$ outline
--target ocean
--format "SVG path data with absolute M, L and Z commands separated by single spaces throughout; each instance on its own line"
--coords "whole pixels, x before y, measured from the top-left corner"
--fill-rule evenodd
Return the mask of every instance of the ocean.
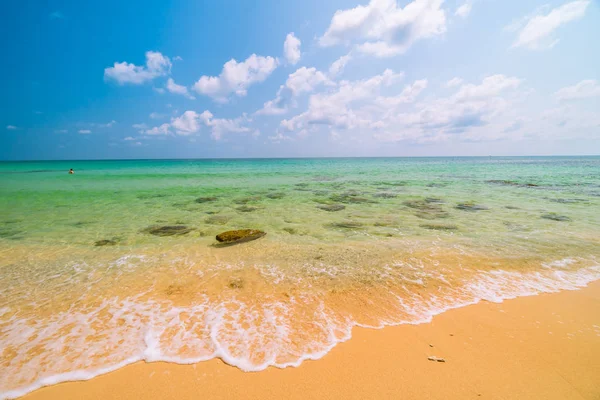
M 338 343 L 350 339 L 353 326 L 380 328 L 388 325 L 425 323 L 446 310 L 486 300 L 496 302 L 515 297 L 579 288 L 600 277 L 600 157 L 450 157 L 446 158 L 384 158 L 0 162 L 0 398 L 14 398 L 47 384 L 90 378 L 140 360 L 193 363 L 216 358 L 245 371 L 299 366 L 304 360 L 320 358 Z M 257 240 L 232 246 L 219 246 L 214 236 L 222 232 L 245 228 L 260 229 L 268 234 Z M 176 231 L 160 230 L 166 226 L 179 226 Z

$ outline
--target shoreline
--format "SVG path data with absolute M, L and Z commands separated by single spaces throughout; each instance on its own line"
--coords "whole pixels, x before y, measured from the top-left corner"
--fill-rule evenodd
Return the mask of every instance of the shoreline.
M 255 398 L 427 398 L 438 399 L 458 398 L 596 399 L 600 397 L 600 386 L 595 381 L 600 372 L 600 281 L 593 281 L 584 288 L 517 298 L 495 303 L 483 301 L 436 315 L 431 322 L 422 324 L 391 326 L 380 329 L 353 327 L 351 339 L 337 345 L 320 360 L 304 361 L 300 367 L 280 369 L 270 367 L 262 372 L 248 373 L 226 364 L 219 359 L 188 365 L 160 362 L 138 362 L 85 381 L 66 382 L 44 387 L 21 397 L 25 399 L 86 399 L 107 398 L 124 399 L 151 398 Z M 428 361 L 429 356 L 444 357 L 446 363 Z

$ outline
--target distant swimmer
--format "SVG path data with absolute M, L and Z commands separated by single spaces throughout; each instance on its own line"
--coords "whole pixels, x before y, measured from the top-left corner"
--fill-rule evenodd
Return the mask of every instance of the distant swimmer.
M 72 168 L 69 170 L 69 174 L 74 174 L 74 170 Z

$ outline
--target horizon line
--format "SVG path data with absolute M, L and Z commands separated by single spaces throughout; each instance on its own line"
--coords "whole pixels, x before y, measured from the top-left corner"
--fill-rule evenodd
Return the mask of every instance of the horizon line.
M 507 158 L 528 157 L 532 158 L 539 157 L 599 157 L 600 154 L 586 154 L 568 155 L 564 154 L 562 155 L 489 155 L 485 156 L 463 155 L 431 156 L 306 156 L 284 157 L 210 157 L 188 158 L 100 158 L 78 159 L 28 159 L 0 160 L 0 163 L 17 162 L 45 162 L 60 161 L 69 162 L 92 161 L 152 161 L 156 160 L 169 161 L 202 160 L 272 160 L 295 159 L 367 159 L 376 158 L 380 159 L 405 158 Z

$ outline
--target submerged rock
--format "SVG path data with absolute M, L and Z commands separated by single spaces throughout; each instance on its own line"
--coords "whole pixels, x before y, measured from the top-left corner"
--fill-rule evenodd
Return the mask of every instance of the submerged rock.
M 330 200 L 337 203 L 352 204 L 357 204 L 376 203 L 376 201 L 363 197 L 359 196 L 360 193 L 355 191 L 350 191 L 340 194 L 335 194 L 330 196 Z
M 319 208 L 319 209 L 330 212 L 334 212 L 344 210 L 346 207 L 344 205 L 340 204 L 323 204 L 325 205 L 320 205 L 316 207 Z
M 408 207 L 418 210 L 414 215 L 418 217 L 424 219 L 431 219 L 446 218 L 449 216 L 449 212 L 444 211 L 440 204 L 431 202 L 429 202 L 425 199 L 426 200 L 413 200 L 405 201 L 403 204 Z
M 329 224 L 328 226 L 333 228 L 352 229 L 362 228 L 363 224 L 359 222 L 353 221 L 342 221 L 344 222 L 340 222 Z
M 467 211 L 475 211 L 488 210 L 489 208 L 485 206 L 474 204 L 476 203 L 470 202 L 467 202 L 463 203 L 458 203 L 455 208 L 460 210 Z
M 228 287 L 232 289 L 242 289 L 244 286 L 244 280 L 241 278 L 236 278 L 229 282 Z
M 213 215 L 209 217 L 204 221 L 208 224 L 220 225 L 224 225 L 229 222 L 230 218 L 230 217 L 222 215 Z
M 234 200 L 234 203 L 243 205 L 249 203 L 249 202 L 253 202 L 261 200 L 261 197 L 259 196 L 249 196 L 247 197 L 246 197 Z
M 216 235 L 216 240 L 221 243 L 229 244 L 240 243 L 255 240 L 260 238 L 266 235 L 266 233 L 262 231 L 253 229 L 245 229 L 241 230 L 237 230 L 227 231 Z
M 456 230 L 459 228 L 455 225 L 451 225 L 435 224 L 422 224 L 421 227 L 426 229 L 437 230 L 447 231 L 452 230 Z
M 516 181 L 508 180 L 487 180 L 486 183 L 508 186 L 525 187 L 538 187 L 539 185 L 531 183 L 523 183 L 525 184 Z
M 267 198 L 272 199 L 283 199 L 281 198 L 285 197 L 285 193 L 277 192 L 275 193 L 270 193 L 266 195 Z
M 380 198 L 393 198 L 397 197 L 397 194 L 393 193 L 385 192 L 381 192 L 373 195 L 373 197 Z
M 589 202 L 585 199 L 580 199 L 576 198 L 572 199 L 556 198 L 557 199 L 549 199 L 550 201 L 563 204 L 572 204 L 576 203 Z
M 97 246 L 113 246 L 117 244 L 117 241 L 109 239 L 105 239 L 97 241 L 96 241 L 94 245 Z
M 219 198 L 212 196 L 208 196 L 210 197 L 200 197 L 196 199 L 195 200 L 196 203 L 200 203 L 200 204 L 204 203 L 213 202 L 217 200 Z
M 258 210 L 258 208 L 257 207 L 245 206 L 246 205 L 238 207 L 235 209 L 241 212 L 252 212 Z
M 173 225 L 171 226 L 152 226 L 145 229 L 143 231 L 150 234 L 157 236 L 177 236 L 186 234 L 194 230 L 193 229 L 183 225 Z
M 541 215 L 541 218 L 547 219 L 555 221 L 571 221 L 571 219 L 569 217 L 555 213 L 549 213 Z

